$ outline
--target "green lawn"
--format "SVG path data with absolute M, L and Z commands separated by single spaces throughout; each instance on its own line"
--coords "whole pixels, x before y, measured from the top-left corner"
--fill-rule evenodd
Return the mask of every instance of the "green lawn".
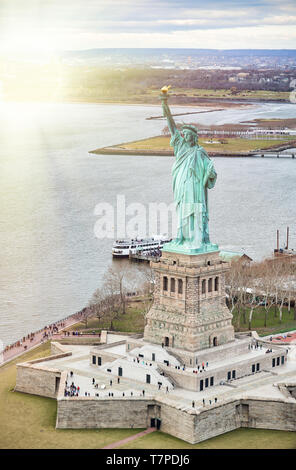
M 215 89 L 217 90 L 209 89 L 187 88 L 173 88 L 170 90 L 170 94 L 175 95 L 184 95 L 188 97 L 213 98 L 220 99 L 218 98 L 237 99 L 259 99 L 270 100 L 289 99 L 289 92 L 283 92 L 264 90 L 242 90 L 235 94 L 231 93 L 231 87 L 237 85 L 233 82 L 228 89 Z M 151 88 L 147 90 L 147 94 L 153 96 L 158 96 L 161 92 L 157 89 L 153 89 Z
M 55 430 L 56 414 L 56 400 L 17 392 L 13 392 L 16 378 L 16 363 L 35 358 L 46 356 L 50 354 L 50 343 L 48 342 L 35 350 L 27 353 L 22 357 L 0 368 L 0 448 L 18 449 L 49 448 L 69 449 L 84 448 L 101 448 L 112 442 L 131 436 L 139 431 L 135 429 L 131 430 L 119 429 L 89 430 Z
M 144 329 L 145 323 L 144 316 L 142 312 L 142 302 L 131 302 L 127 307 L 125 314 L 121 314 L 118 319 L 113 320 L 113 327 L 115 331 L 126 332 L 138 333 L 142 333 Z M 103 319 L 99 321 L 95 316 L 94 318 L 89 318 L 87 324 L 87 330 L 91 331 L 99 332 L 103 329 L 110 329 L 110 321 L 106 321 Z M 81 331 L 86 329 L 86 324 L 82 322 L 72 326 L 67 330 Z
M 292 140 L 291 136 L 280 138 L 276 140 L 260 139 L 227 138 L 224 139 L 225 143 L 206 143 L 211 140 L 208 138 L 199 138 L 199 144 L 204 147 L 206 151 L 210 152 L 225 153 L 244 153 L 250 151 L 267 149 L 272 146 L 285 144 Z M 136 150 L 137 149 L 142 150 L 146 149 L 153 150 L 172 150 L 169 144 L 171 138 L 167 136 L 158 136 L 150 138 L 118 145 L 120 148 Z M 220 139 L 215 137 L 212 140 L 216 142 Z
M 257 331 L 259 335 L 265 335 L 278 333 L 292 330 L 296 330 L 296 320 L 294 320 L 294 309 L 291 309 L 290 314 L 285 306 L 283 309 L 282 323 L 280 321 L 278 309 L 275 314 L 274 306 L 270 309 L 267 320 L 267 326 L 264 328 L 264 321 L 265 311 L 264 307 L 259 307 L 254 310 L 251 326 L 251 329 Z M 120 315 L 118 319 L 113 321 L 113 325 L 114 331 L 121 332 L 143 333 L 145 322 L 141 302 L 131 302 L 127 308 L 126 314 Z M 110 322 L 106 321 L 100 321 L 96 318 L 90 318 L 88 321 L 87 331 L 99 333 L 103 329 L 110 329 Z M 247 308 L 246 313 L 246 322 L 244 322 L 244 316 L 241 312 L 240 319 L 240 323 L 238 323 L 238 312 L 234 309 L 233 316 L 233 324 L 236 331 L 245 331 L 249 329 L 248 318 L 249 311 Z M 71 330 L 86 331 L 85 323 L 80 323 L 68 328 Z
M 285 432 L 281 431 L 240 428 L 239 429 L 193 445 L 175 438 L 167 434 L 159 432 L 155 432 L 124 445 L 119 448 L 122 449 L 206 449 L 296 449 L 296 432 Z
M 279 314 L 278 309 L 275 315 L 275 310 L 273 306 L 269 311 L 267 319 L 267 325 L 268 326 L 264 327 L 264 323 L 265 311 L 264 307 L 259 307 L 254 311 L 252 319 L 251 329 L 257 331 L 259 335 L 277 334 L 275 333 L 283 332 L 296 329 L 296 320 L 294 320 L 294 309 L 291 309 L 290 314 L 287 308 L 283 308 L 282 322 L 280 322 Z M 244 317 L 242 313 L 240 316 L 240 326 L 238 329 L 238 312 L 234 309 L 233 316 L 233 324 L 236 330 L 248 330 L 248 315 L 249 311 L 247 308 L 246 317 L 246 321 L 244 324 Z

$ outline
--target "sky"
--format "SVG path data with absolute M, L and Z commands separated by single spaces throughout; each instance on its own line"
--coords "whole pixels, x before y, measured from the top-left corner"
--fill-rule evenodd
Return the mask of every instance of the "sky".
M 129 0 L 0 0 L 0 53 L 13 55 L 32 54 L 50 54 L 58 51 L 113 47 L 166 48 L 259 49 L 296 49 L 296 0 Z

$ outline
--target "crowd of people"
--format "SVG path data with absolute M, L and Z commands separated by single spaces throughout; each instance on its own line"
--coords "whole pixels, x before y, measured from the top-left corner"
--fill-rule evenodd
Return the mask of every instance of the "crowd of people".
M 18 348 L 22 346 L 27 350 L 27 346 L 35 340 L 37 336 L 41 333 L 41 343 L 42 341 L 43 343 L 44 339 L 48 339 L 54 335 L 55 334 L 59 332 L 59 329 L 61 329 L 66 326 L 65 325 L 65 321 L 61 321 L 54 323 L 44 327 L 36 332 L 32 332 L 25 336 L 20 340 L 16 341 L 16 342 L 6 346 L 3 352 L 9 351 L 15 348 Z
M 59 321 L 45 326 L 37 331 L 29 333 L 21 339 L 11 344 L 6 346 L 0 353 L 4 353 L 11 352 L 15 351 L 15 354 L 19 354 L 19 349 L 23 350 L 27 350 L 29 346 L 33 346 L 37 340 L 42 343 L 47 340 L 51 338 L 54 334 L 58 334 L 60 330 L 66 327 L 69 320 L 79 321 L 79 319 L 83 318 L 86 308 L 85 309 L 70 315 Z M 67 332 L 67 336 L 70 336 L 70 332 Z M 79 334 L 78 332 L 74 332 L 74 334 Z
M 139 251 L 139 254 L 142 256 L 149 257 L 153 257 L 157 258 L 161 257 L 162 253 L 161 249 L 156 248 L 148 251 L 143 252 Z

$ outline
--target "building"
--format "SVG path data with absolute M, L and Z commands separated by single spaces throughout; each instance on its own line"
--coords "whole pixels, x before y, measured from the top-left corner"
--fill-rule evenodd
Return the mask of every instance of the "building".
M 153 305 L 147 316 L 147 322 L 143 336 L 105 334 L 101 336 L 102 344 L 78 344 L 74 345 L 71 337 L 59 342 L 52 342 L 52 356 L 17 365 L 16 391 L 51 397 L 57 399 L 57 414 L 56 427 L 60 429 L 105 428 L 143 428 L 151 426 L 193 444 L 241 427 L 267 428 L 296 431 L 296 363 L 288 360 L 288 348 L 260 339 L 255 332 L 247 334 L 235 334 L 231 322 L 232 317 L 225 304 L 224 276 L 230 264 L 221 259 L 218 251 L 200 255 L 182 255 L 163 251 L 162 259 L 151 264 L 156 274 L 156 292 Z M 78 396 L 67 396 L 67 388 L 72 380 L 81 388 Z

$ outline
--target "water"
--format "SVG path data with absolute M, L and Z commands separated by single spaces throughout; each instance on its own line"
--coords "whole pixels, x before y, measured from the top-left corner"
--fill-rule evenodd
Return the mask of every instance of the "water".
M 94 290 L 99 286 L 106 268 L 112 263 L 111 253 L 112 239 L 98 240 L 94 235 L 94 225 L 98 218 L 94 213 L 95 204 L 105 201 L 115 205 L 117 194 L 125 195 L 127 205 L 132 202 L 141 202 L 147 206 L 152 202 L 172 202 L 171 175 L 172 157 L 102 156 L 89 155 L 88 151 L 95 148 L 159 134 L 165 123 L 159 120 L 144 120 L 148 116 L 160 114 L 159 108 L 151 106 L 130 106 L 87 104 L 1 104 L 0 121 L 1 159 L 0 166 L 1 222 L 0 295 L 1 311 L 0 340 L 7 344 L 30 332 L 77 311 L 86 305 Z M 284 243 L 286 225 L 290 227 L 290 246 L 295 247 L 295 220 L 296 210 L 295 159 L 246 159 L 214 158 L 218 177 L 216 186 L 210 193 L 210 240 L 219 244 L 220 248 L 245 252 L 255 260 L 271 254 L 276 242 L 276 229 L 281 229 L 281 242 Z M 237 122 L 255 117 L 294 117 L 295 104 L 264 104 L 255 108 L 235 109 L 198 115 L 199 121 L 205 123 Z M 198 118 L 190 116 L 182 116 L 183 122 L 191 122 Z M 188 108 L 177 108 L 175 112 L 187 112 Z

